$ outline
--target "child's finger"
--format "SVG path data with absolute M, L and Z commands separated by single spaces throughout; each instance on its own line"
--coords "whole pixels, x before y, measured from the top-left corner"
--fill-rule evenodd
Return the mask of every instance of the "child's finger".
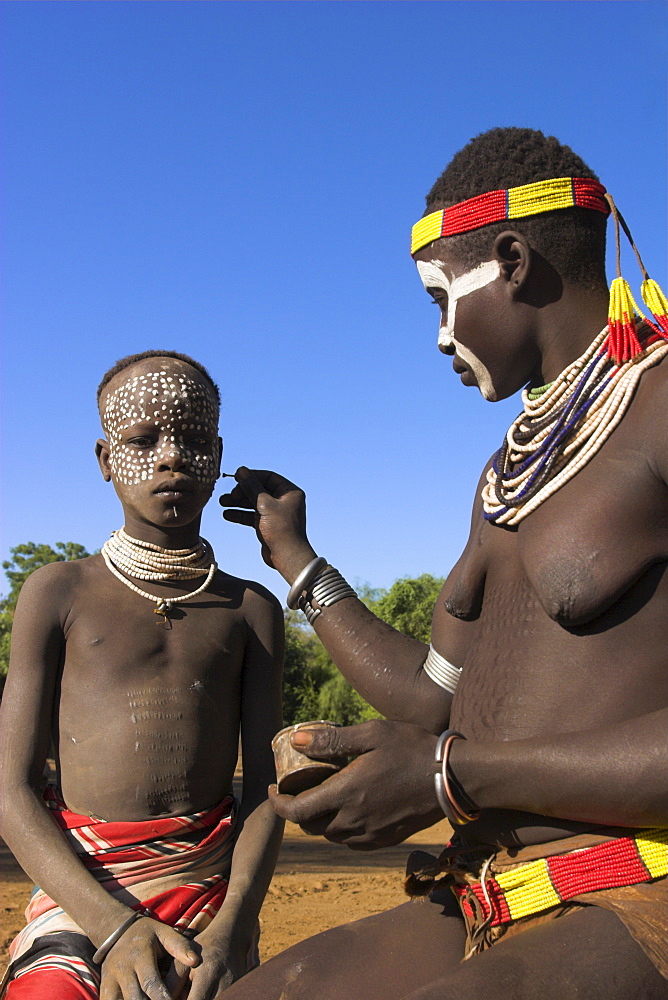
M 174 959 L 190 968 L 200 965 L 201 959 L 194 948 L 191 942 L 177 931 L 165 924 L 160 924 L 158 930 L 156 930 L 156 936 L 164 948 Z
M 170 966 L 164 977 L 165 986 L 173 1000 L 178 1000 L 183 994 L 183 987 L 189 980 L 190 968 L 175 960 Z

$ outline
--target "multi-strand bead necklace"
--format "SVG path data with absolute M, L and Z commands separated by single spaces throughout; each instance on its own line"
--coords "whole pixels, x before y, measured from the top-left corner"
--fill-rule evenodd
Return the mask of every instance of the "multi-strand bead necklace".
M 169 612 L 174 604 L 182 603 L 202 593 L 210 585 L 217 568 L 212 548 L 206 540 L 201 538 L 195 547 L 183 549 L 169 549 L 131 537 L 122 528 L 113 532 L 100 551 L 106 564 L 113 575 L 134 592 L 156 604 L 154 613 L 163 616 L 166 625 L 169 620 Z M 192 579 L 206 574 L 206 578 L 202 585 L 190 593 L 165 599 L 142 590 L 123 574 L 142 580 L 161 581 L 178 581 Z
M 540 392 L 525 389 L 522 395 L 524 409 L 509 428 L 504 442 L 487 474 L 487 482 L 482 491 L 484 518 L 498 524 L 516 525 L 573 477 L 598 451 L 622 419 L 632 399 L 639 380 L 644 372 L 658 363 L 668 352 L 668 342 L 646 329 L 642 353 L 619 365 L 608 355 L 605 344 L 609 334 L 607 327 L 597 337 L 583 355 Z

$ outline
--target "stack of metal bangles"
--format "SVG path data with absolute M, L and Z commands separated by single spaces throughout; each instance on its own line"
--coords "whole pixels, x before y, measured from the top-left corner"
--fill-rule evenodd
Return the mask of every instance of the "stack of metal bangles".
M 457 739 L 466 739 L 462 734 L 454 730 L 447 730 L 440 735 L 436 747 L 434 760 L 442 766 L 434 773 L 435 790 L 440 805 L 446 817 L 453 827 L 460 826 L 478 819 L 480 814 L 479 810 L 468 811 L 458 802 L 454 792 L 455 786 L 461 794 L 461 789 L 458 785 L 450 769 L 449 758 L 452 745 Z
M 330 566 L 324 557 L 316 557 L 299 574 L 290 588 L 286 601 L 288 608 L 294 610 L 299 607 L 311 625 L 321 613 L 321 608 L 330 606 L 347 597 L 356 596 L 356 592 L 347 582 L 337 570 Z M 318 603 L 316 608 L 312 604 L 313 599 Z

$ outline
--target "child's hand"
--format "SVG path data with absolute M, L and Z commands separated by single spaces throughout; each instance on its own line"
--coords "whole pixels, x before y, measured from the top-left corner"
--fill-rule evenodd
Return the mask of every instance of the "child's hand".
M 200 963 L 200 958 L 190 942 L 170 926 L 149 918 L 141 918 L 131 926 L 111 949 L 102 964 L 100 995 L 100 1000 L 135 1000 L 145 996 L 153 1000 L 172 1000 L 159 969 L 159 964 L 164 967 L 166 955 L 180 963 L 182 968 L 189 970 Z
M 262 557 L 268 565 L 278 570 L 290 584 L 298 574 L 315 556 L 306 536 L 306 520 L 305 497 L 303 491 L 282 476 L 265 470 L 250 470 L 242 465 L 235 474 L 237 484 L 230 493 L 219 497 L 221 506 L 240 509 L 225 510 L 223 515 L 226 520 L 254 527 L 262 548 Z
M 214 942 L 208 939 L 206 931 L 194 939 L 201 950 L 201 964 L 194 968 L 188 967 L 176 959 L 165 978 L 166 985 L 173 1000 L 217 1000 L 227 988 L 249 971 L 248 964 L 249 947 L 245 945 L 234 946 L 226 939 L 218 939 Z

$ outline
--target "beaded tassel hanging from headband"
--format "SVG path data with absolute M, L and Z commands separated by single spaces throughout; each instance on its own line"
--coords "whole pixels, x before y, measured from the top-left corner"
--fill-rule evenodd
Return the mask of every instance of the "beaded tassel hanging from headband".
M 641 317 L 651 328 L 658 337 L 668 337 L 668 300 L 657 282 L 650 278 L 627 225 L 623 217 L 617 208 L 611 195 L 606 193 L 605 197 L 611 209 L 615 227 L 617 277 L 612 281 L 610 291 L 610 304 L 608 314 L 608 339 L 606 343 L 607 355 L 620 365 L 642 354 L 643 348 L 637 339 L 636 328 L 637 317 Z M 644 303 L 653 316 L 654 322 L 645 315 L 634 298 L 628 283 L 621 275 L 621 254 L 620 225 L 624 231 L 635 254 L 644 279 L 641 288 L 641 295 Z

